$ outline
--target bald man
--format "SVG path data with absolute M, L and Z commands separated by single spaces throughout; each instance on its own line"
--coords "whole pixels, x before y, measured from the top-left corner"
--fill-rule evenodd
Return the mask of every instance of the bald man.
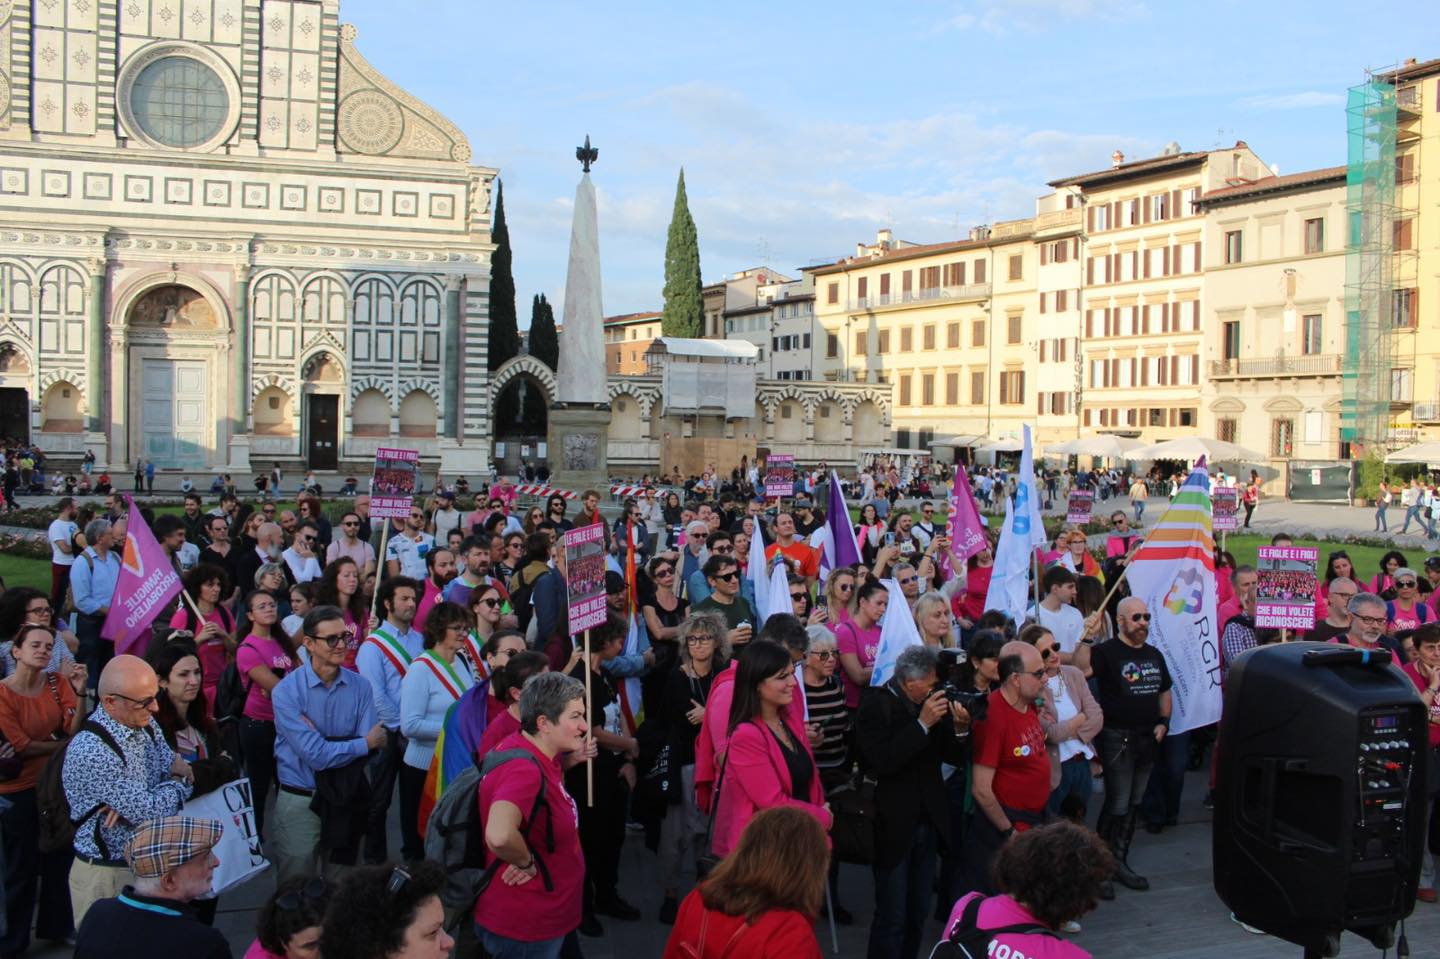
M 1116 859 L 1115 879 L 1131 890 L 1149 889 L 1148 880 L 1134 872 L 1126 862 L 1138 815 L 1158 750 L 1168 731 L 1172 707 L 1171 676 L 1161 651 L 1148 643 L 1151 614 L 1145 603 L 1137 597 L 1126 597 L 1117 608 L 1117 639 L 1095 646 L 1091 662 L 1105 725 L 1094 741 L 1104 770 L 1105 803 L 1096 832 L 1109 844 Z
M 984 718 L 974 722 L 972 794 L 977 806 L 967 830 L 964 878 L 970 882 L 967 888 L 990 894 L 996 893 L 991 869 L 996 852 L 1013 833 L 1041 823 L 1050 792 L 1050 767 L 1040 715 L 1034 704 L 1045 687 L 1045 669 L 1039 652 L 1031 644 L 1013 640 L 1002 647 L 998 664 L 999 685 L 988 697 Z
M 130 878 L 123 851 L 139 825 L 151 819 L 175 814 L 193 791 L 193 775 L 188 764 L 169 748 L 154 717 L 159 686 L 155 672 L 143 659 L 130 655 L 119 655 L 106 664 L 98 680 L 99 708 L 82 726 L 65 751 L 62 775 L 67 801 L 77 825 L 73 842 L 75 857 L 68 879 L 76 928 L 94 902 L 118 895 Z

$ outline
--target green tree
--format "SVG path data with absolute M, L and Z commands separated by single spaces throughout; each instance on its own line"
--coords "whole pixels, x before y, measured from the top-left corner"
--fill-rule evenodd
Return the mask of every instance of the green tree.
M 529 353 L 547 365 L 553 371 L 558 372 L 559 345 L 553 310 L 544 293 L 532 297 L 532 312 L 529 333 Z
M 490 319 L 488 349 L 488 367 L 492 372 L 520 353 L 520 346 L 513 274 L 513 257 L 503 204 L 503 186 L 497 181 L 496 187 L 495 212 L 492 236 L 496 247 L 493 255 L 489 301 Z
M 669 227 L 665 260 L 665 274 L 662 330 L 664 335 L 675 337 L 699 337 L 702 331 L 703 309 L 702 280 L 696 227 L 689 210 L 683 168 L 678 179 L 672 216 Z

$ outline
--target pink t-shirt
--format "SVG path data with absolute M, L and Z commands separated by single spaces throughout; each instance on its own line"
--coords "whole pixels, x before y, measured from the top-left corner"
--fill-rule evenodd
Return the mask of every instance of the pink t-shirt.
M 525 942 L 537 942 L 562 937 L 580 925 L 585 868 L 578 830 L 578 806 L 566 791 L 559 762 L 540 753 L 522 733 L 515 733 L 498 743 L 497 749 L 526 749 L 535 755 L 544 771 L 542 775 L 531 761 L 515 758 L 487 775 L 480 785 L 479 803 L 483 829 L 494 801 L 509 801 L 528 817 L 538 793 L 543 787 L 549 811 L 542 808 L 541 817 L 551 816 L 550 823 L 521 822 L 521 833 L 533 837 L 531 845 L 544 859 L 555 889 L 547 892 L 539 876 L 513 887 L 496 878 L 476 900 L 474 915 L 477 925 L 497 936 Z M 554 852 L 545 851 L 546 827 L 553 827 Z
M 293 662 L 279 642 L 271 638 L 264 638 L 252 635 L 246 638 L 237 651 L 237 669 L 242 675 L 242 684 L 250 686 L 243 712 L 245 717 L 259 721 L 273 721 L 274 715 L 270 694 L 257 683 L 252 683 L 249 672 L 258 666 L 268 666 L 278 674 L 283 675 L 293 668 Z
M 1436 696 L 1430 707 L 1428 729 L 1428 740 L 1431 748 L 1440 746 L 1440 696 Z M 1402 665 L 1402 670 L 1412 681 L 1419 691 L 1424 691 L 1428 686 L 1428 680 L 1422 676 L 1416 664 L 1412 662 Z
M 879 625 L 873 626 L 868 629 L 862 629 L 853 620 L 843 624 L 836 629 L 837 649 L 840 654 L 850 653 L 856 655 L 863 667 L 873 667 L 880 641 L 881 629 Z M 841 669 L 840 673 L 845 690 L 846 706 L 853 708 L 858 707 L 861 691 L 861 687 L 853 682 Z
M 215 693 L 220 675 L 227 663 L 228 656 L 223 640 L 215 639 L 198 643 L 197 650 L 202 672 L 202 688 L 207 700 L 207 714 L 214 718 Z M 171 618 L 169 625 L 171 629 L 191 629 L 198 634 L 204 625 L 196 625 L 193 613 L 183 604 Z M 213 623 L 224 633 L 229 633 L 234 626 L 217 607 L 204 617 L 204 623 Z
M 265 949 L 263 945 L 256 939 L 251 944 L 244 954 L 242 959 L 286 959 L 283 955 L 277 954 Z
M 477 748 L 477 759 L 481 760 L 502 741 L 514 733 L 520 732 L 521 727 L 519 720 L 512 716 L 508 710 L 503 710 L 490 718 Z
M 442 592 L 440 587 L 436 586 L 433 580 L 427 576 L 424 583 L 423 594 L 417 605 L 416 612 L 413 622 L 413 628 L 418 632 L 423 632 L 426 619 L 430 611 L 442 598 Z
M 1073 943 L 1043 934 L 1024 934 L 1006 933 L 995 936 L 991 956 L 1004 955 L 1021 956 L 1031 959 L 1092 959 L 1092 954 Z M 979 909 L 976 924 L 980 929 L 997 928 L 1019 924 L 1032 923 L 1039 924 L 1037 920 L 1006 894 L 985 899 Z M 971 892 L 957 901 L 946 923 L 945 929 L 947 937 L 958 922 L 970 900 L 981 894 Z

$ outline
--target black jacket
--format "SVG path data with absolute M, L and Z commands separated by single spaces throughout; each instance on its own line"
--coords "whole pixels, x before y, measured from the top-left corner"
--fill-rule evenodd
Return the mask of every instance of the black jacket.
M 191 959 L 232 959 L 233 954 L 225 938 L 219 931 L 199 922 L 189 904 L 137 895 L 131 887 L 126 887 L 121 897 L 98 900 L 87 912 L 77 932 L 74 956 L 79 959 L 152 959 L 160 954 Z
M 942 849 L 948 847 L 951 815 L 940 764 L 962 765 L 968 761 L 968 738 L 957 737 L 949 717 L 940 719 L 927 733 L 918 720 L 919 708 L 891 684 L 864 688 L 854 729 L 863 770 L 877 781 L 875 796 L 876 818 L 875 866 L 882 869 L 896 866 L 909 848 L 916 825 L 927 821 L 936 831 Z
M 367 826 L 371 799 L 371 785 L 366 772 L 368 755 L 339 767 L 315 771 L 315 791 L 309 807 L 321 821 L 320 847 L 327 851 L 330 862 L 348 865 L 354 865 Z

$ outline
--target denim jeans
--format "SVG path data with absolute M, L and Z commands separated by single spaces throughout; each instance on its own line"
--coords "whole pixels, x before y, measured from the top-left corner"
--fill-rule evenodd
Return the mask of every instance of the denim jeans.
M 1104 772 L 1105 812 L 1114 817 L 1123 817 L 1133 808 L 1139 805 L 1145 792 L 1153 764 L 1157 746 L 1149 729 L 1114 729 L 1106 728 L 1101 730 L 1095 741 Z
M 1388 526 L 1386 517 L 1387 505 L 1377 505 L 1375 512 L 1375 522 L 1374 531 L 1388 531 Z
M 1134 521 L 1136 525 L 1140 525 L 1145 509 L 1145 501 L 1141 500 L 1132 500 L 1132 504 L 1134 515 Z
M 1147 824 L 1162 825 L 1177 820 L 1189 754 L 1190 732 L 1167 735 L 1162 743 L 1141 805 L 1143 818 Z
M 900 863 L 888 869 L 874 868 L 876 904 L 868 941 L 867 959 L 914 959 L 918 953 L 925 922 L 929 914 L 935 874 L 937 836 L 930 824 L 920 823 L 914 829 L 909 847 Z
M 566 941 L 564 936 L 533 942 L 527 942 L 498 936 L 477 926 L 477 936 L 488 955 L 494 959 L 556 959 L 560 956 L 562 944 Z
M 1061 805 L 1067 798 L 1072 797 L 1080 803 L 1082 807 L 1088 803 L 1093 791 L 1093 781 L 1089 761 L 1081 754 L 1061 764 L 1061 780 L 1051 793 L 1046 810 L 1049 818 L 1058 818 L 1061 814 Z
M 1422 508 L 1419 504 L 1406 507 L 1406 511 L 1401 533 L 1407 532 L 1412 518 L 1423 528 L 1427 525 L 1423 519 Z

